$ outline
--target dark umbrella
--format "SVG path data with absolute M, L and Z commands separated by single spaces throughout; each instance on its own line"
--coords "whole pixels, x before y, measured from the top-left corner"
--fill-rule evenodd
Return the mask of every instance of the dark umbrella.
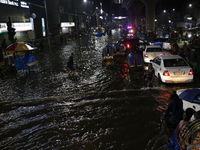
M 183 91 L 179 96 L 181 99 L 189 102 L 194 103 L 200 104 L 200 100 L 194 101 L 199 94 L 200 97 L 200 89 L 187 89 Z

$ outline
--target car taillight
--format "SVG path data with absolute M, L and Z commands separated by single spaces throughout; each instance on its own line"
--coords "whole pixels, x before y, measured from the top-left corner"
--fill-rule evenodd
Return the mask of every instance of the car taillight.
M 163 75 L 166 76 L 170 76 L 169 72 L 167 71 L 169 70 L 167 70 L 163 72 Z
M 146 54 L 143 56 L 148 58 L 148 55 Z
M 169 44 L 169 48 L 171 48 L 171 44 Z
M 166 55 L 164 53 L 161 55 Z
M 150 45 L 154 45 L 154 43 L 150 43 Z
M 130 44 L 127 44 L 127 48 L 130 48 Z
M 189 75 L 193 75 L 193 70 L 191 69 L 189 73 Z

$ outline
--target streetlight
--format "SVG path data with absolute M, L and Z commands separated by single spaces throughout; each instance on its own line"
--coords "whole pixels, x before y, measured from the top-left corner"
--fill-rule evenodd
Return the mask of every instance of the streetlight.
M 175 11 L 175 9 L 172 10 Z
M 189 7 L 192 7 L 192 4 L 189 4 Z
M 166 10 L 163 10 L 164 13 L 166 13 Z
M 87 2 L 87 0 L 84 0 L 84 2 Z

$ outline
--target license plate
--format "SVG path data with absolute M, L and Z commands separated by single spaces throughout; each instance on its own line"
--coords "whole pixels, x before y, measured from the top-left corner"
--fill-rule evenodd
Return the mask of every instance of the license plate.
M 182 75 L 182 72 L 176 72 L 173 74 L 178 75 Z
M 154 58 L 158 55 L 156 54 L 152 54 L 151 57 Z

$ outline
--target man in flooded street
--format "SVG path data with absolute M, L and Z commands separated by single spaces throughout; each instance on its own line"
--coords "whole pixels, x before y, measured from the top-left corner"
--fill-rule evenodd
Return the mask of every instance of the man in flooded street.
M 71 57 L 70 55 L 67 65 L 67 66 L 69 70 L 68 77 L 71 73 L 72 71 L 74 76 L 74 70 L 75 70 L 73 66 L 73 59 L 74 55 L 75 54 L 71 53 Z
M 147 78 L 148 81 L 147 88 L 152 88 L 153 86 L 153 82 L 155 78 L 155 70 L 153 68 L 151 63 L 148 64 Z
M 182 119 L 183 119 L 183 103 L 181 99 L 180 99 L 176 93 L 176 91 L 172 89 L 170 89 L 169 92 L 170 96 L 170 100 L 171 100 L 169 103 L 167 108 L 164 114 L 161 119 L 166 121 L 165 127 L 166 127 L 167 134 L 168 138 L 169 141 L 171 137 L 171 134 L 170 129 L 174 130 Z M 171 116 L 170 114 L 171 112 Z

